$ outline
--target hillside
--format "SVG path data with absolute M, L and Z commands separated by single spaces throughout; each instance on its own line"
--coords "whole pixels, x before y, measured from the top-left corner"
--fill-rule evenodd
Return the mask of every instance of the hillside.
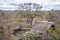
M 0 37 L 3 37 L 5 40 L 9 40 L 9 39 L 13 40 L 14 38 L 15 37 L 17 36 L 13 36 L 15 34 L 13 34 L 15 29 L 16 29 L 17 26 L 19 28 L 22 24 L 22 28 L 32 28 L 36 21 L 53 21 L 55 23 L 56 33 L 58 33 L 53 36 L 59 35 L 58 36 L 59 39 L 60 35 L 59 37 L 60 32 L 60 11 L 0 11 L 0 27 L 4 28 L 0 30 L 4 30 L 2 35 L 4 36 L 1 36 Z M 29 29 L 25 30 L 28 31 L 29 31 Z M 26 32 L 22 32 L 22 34 L 24 33 Z M 53 34 L 55 33 L 49 32 Z M 15 38 L 17 39 L 20 37 Z M 0 39 L 3 40 L 2 38 Z M 19 33 L 19 35 L 20 35 L 20 34 Z M 8 38 L 8 36 L 9 36 L 9 37 Z M 11 39 L 11 37 L 12 37 L 12 38 Z M 56 38 L 57 38 L 57 37 L 56 36 Z

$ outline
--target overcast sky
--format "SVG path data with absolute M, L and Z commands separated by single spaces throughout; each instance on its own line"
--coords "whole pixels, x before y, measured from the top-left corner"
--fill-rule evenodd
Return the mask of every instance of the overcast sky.
M 18 8 L 18 5 L 16 4 L 24 3 L 28 3 L 28 2 L 41 4 L 43 7 L 42 9 L 47 10 L 53 9 L 57 9 L 60 10 L 60 0 L 0 0 L 0 9 L 9 10 L 14 10 Z M 16 5 L 11 5 L 11 4 L 15 4 Z

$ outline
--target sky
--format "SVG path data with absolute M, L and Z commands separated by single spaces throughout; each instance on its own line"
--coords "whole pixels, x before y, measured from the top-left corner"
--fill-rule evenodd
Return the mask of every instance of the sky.
M 57 10 L 55 9 L 60 10 L 60 0 L 0 0 L 0 9 L 5 10 L 14 10 L 18 9 L 18 4 L 23 3 L 31 3 L 29 2 L 33 3 L 37 3 L 42 5 L 43 6 L 42 10 L 48 10 L 53 9 Z

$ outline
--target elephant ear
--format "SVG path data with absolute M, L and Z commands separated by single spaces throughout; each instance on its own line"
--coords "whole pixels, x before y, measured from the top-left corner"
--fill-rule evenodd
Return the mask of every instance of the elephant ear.
M 37 21 L 37 23 L 36 21 L 34 25 L 31 30 L 32 31 L 38 33 L 43 33 L 49 30 L 52 24 L 53 26 L 54 22 L 42 21 Z

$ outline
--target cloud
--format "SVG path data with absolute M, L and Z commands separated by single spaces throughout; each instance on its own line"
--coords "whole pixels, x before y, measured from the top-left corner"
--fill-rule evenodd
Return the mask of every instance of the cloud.
M 0 0 L 0 9 L 6 10 L 4 9 L 8 10 L 9 9 L 10 10 L 19 8 L 17 6 L 17 3 L 19 3 L 15 0 Z M 16 4 L 16 5 L 12 5 L 15 4 Z
M 19 8 L 17 7 L 19 6 L 10 5 L 4 4 L 6 5 L 0 5 L 0 9 L 4 9 L 5 11 L 5 9 L 10 10 Z
M 42 5 L 44 10 L 52 9 L 56 9 L 54 8 L 59 9 L 60 7 L 60 6 L 57 5 L 60 5 L 60 0 L 0 0 L 0 9 L 4 8 L 7 9 L 5 8 L 10 9 L 17 9 L 18 7 L 17 8 L 18 4 L 23 3 L 28 3 L 28 2 L 41 4 Z

